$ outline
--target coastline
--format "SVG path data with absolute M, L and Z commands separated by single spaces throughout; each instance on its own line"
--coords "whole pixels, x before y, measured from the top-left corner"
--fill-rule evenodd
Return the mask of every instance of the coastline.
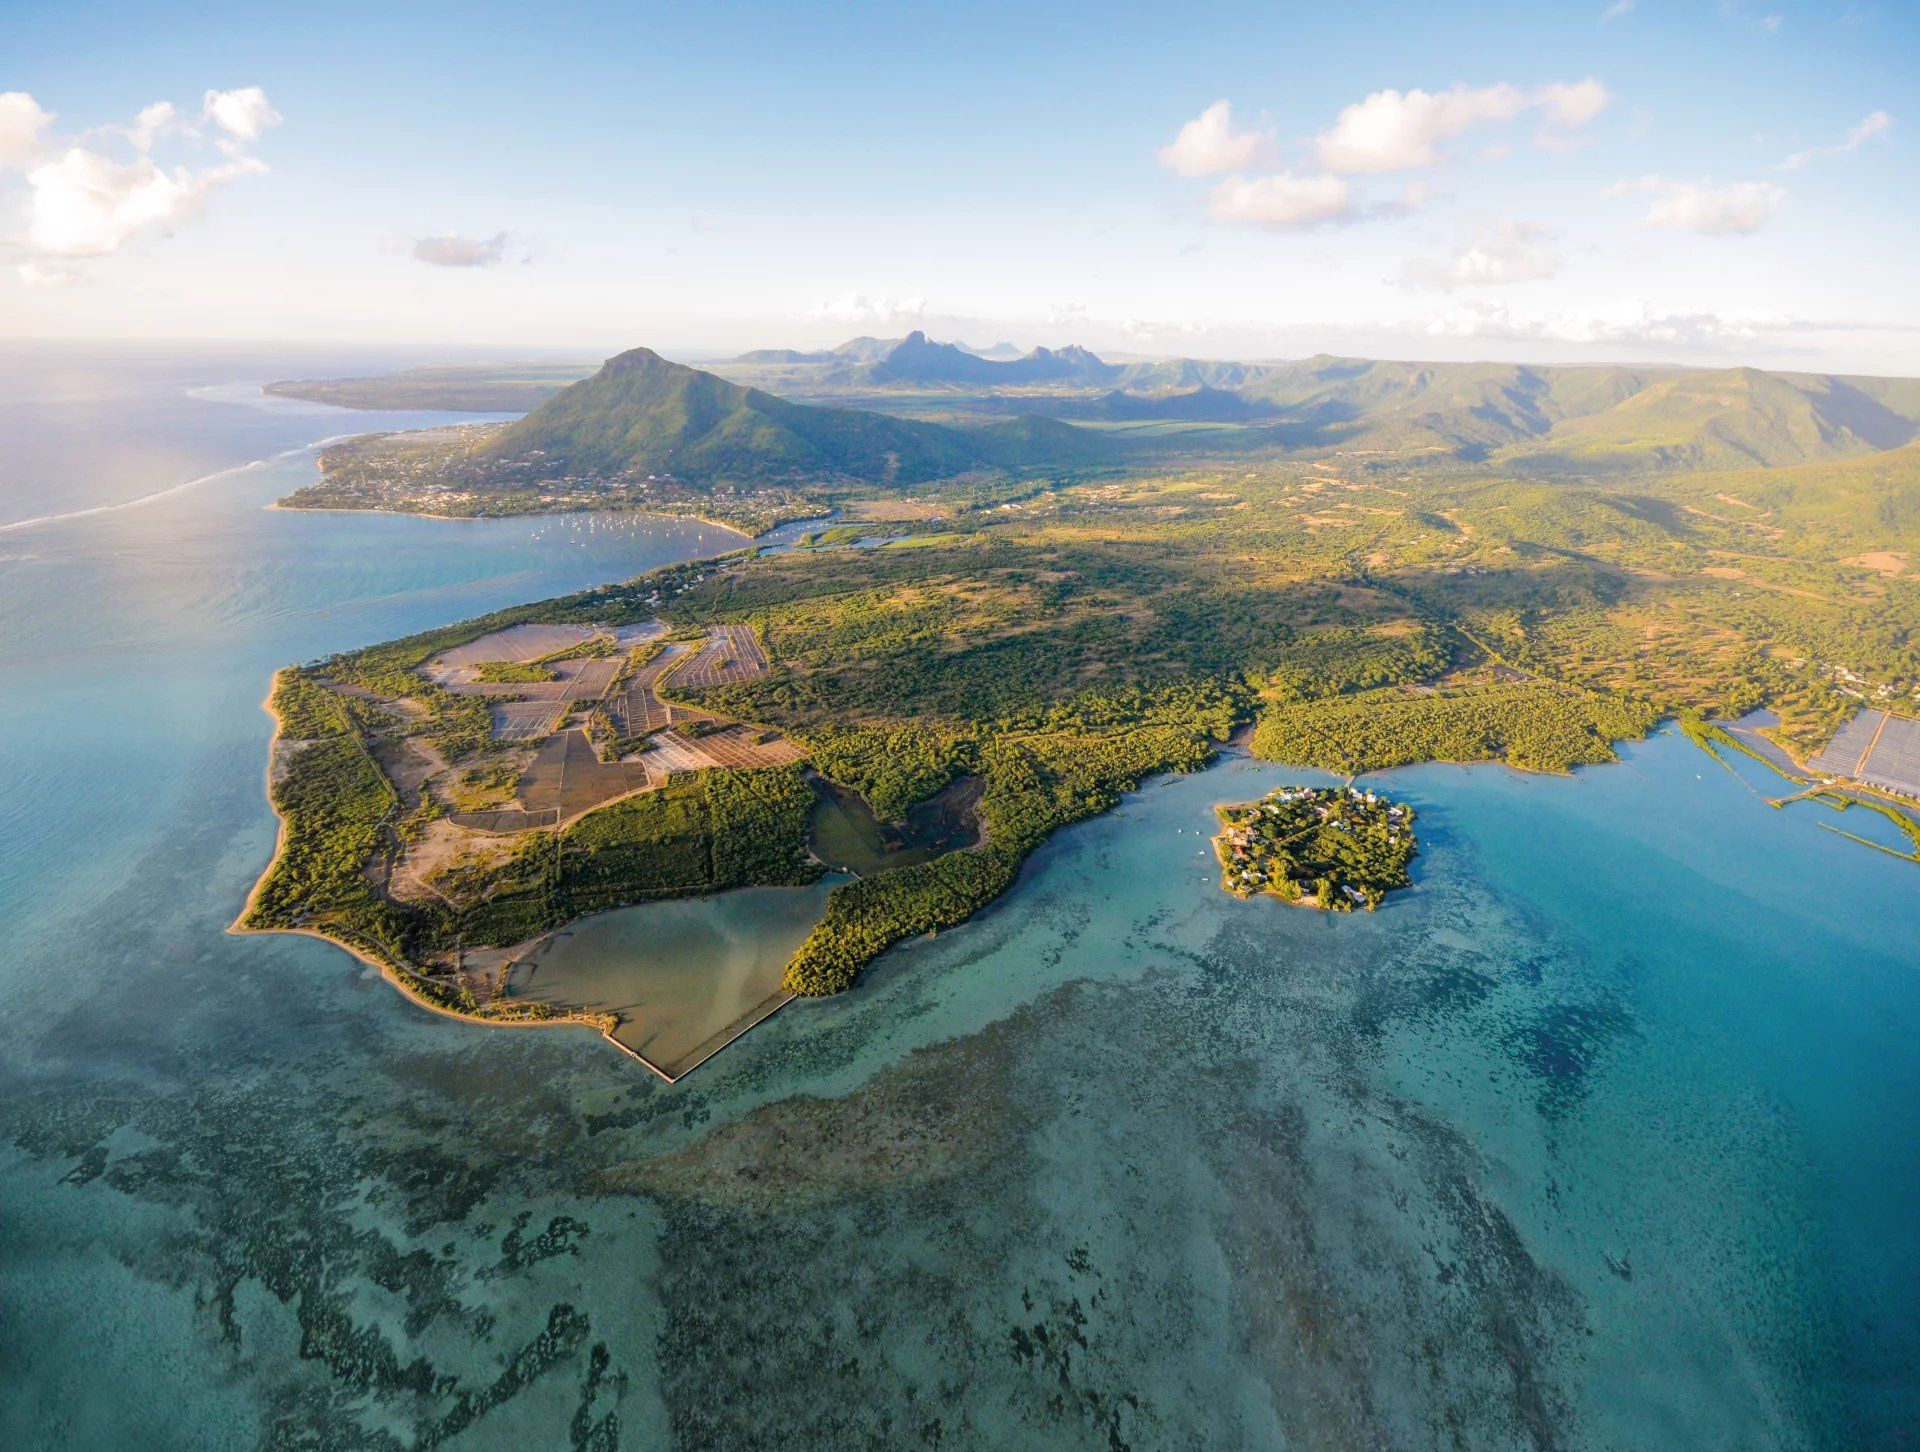
M 273 769 L 282 740 L 283 722 L 272 701 L 282 673 L 276 670 L 271 687 L 260 707 L 274 723 L 262 779 L 268 804 L 275 816 L 277 828 L 274 850 L 249 891 L 240 911 L 224 931 L 233 936 L 290 934 L 328 942 L 375 971 L 407 1001 L 420 1008 L 468 1025 L 497 1028 L 589 1028 L 620 1052 L 640 1063 L 667 1083 L 672 1083 L 698 1065 L 693 1063 L 677 1077 L 615 1039 L 603 1015 L 558 1013 L 536 1018 L 506 1019 L 464 1012 L 433 1000 L 415 987 L 404 970 L 343 939 L 316 928 L 300 926 L 255 927 L 246 923 L 261 893 L 281 859 L 287 836 L 287 821 L 274 798 Z M 763 1021 L 774 1009 L 754 1020 Z
M 421 510 L 331 505 L 290 505 L 275 499 L 262 507 L 267 510 L 293 513 L 379 515 L 402 516 L 453 522 L 499 521 L 513 519 L 551 519 L 594 514 L 635 513 L 650 514 L 665 519 L 690 520 L 739 535 L 749 545 L 782 526 L 777 525 L 758 533 L 749 533 L 738 525 L 691 512 L 672 512 L 654 508 L 585 507 L 546 511 L 452 514 Z M 725 551 L 717 555 L 694 557 L 705 559 L 720 558 L 734 551 Z

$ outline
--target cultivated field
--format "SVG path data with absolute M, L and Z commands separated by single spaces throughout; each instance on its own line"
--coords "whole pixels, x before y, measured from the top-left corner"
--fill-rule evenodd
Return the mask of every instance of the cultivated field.
M 656 687 L 662 676 L 685 657 L 684 647 L 669 645 L 662 653 L 637 671 L 628 683 L 627 689 L 608 700 L 608 710 L 616 730 L 622 737 L 631 738 L 641 736 L 668 725 L 673 718 L 671 708 L 657 697 Z
M 490 662 L 529 662 L 571 646 L 579 645 L 597 633 L 589 627 L 557 624 L 523 624 L 492 633 L 443 653 L 427 664 L 430 673 L 471 667 Z
M 491 707 L 494 738 L 506 744 L 537 740 L 547 735 L 557 727 L 562 715 L 562 705 L 551 700 L 538 700 L 523 702 L 502 702 Z
M 721 768 L 747 769 L 791 765 L 803 752 L 783 735 L 747 725 L 716 723 L 710 713 L 660 699 L 661 683 L 712 684 L 749 679 L 766 671 L 767 661 L 751 629 L 717 625 L 698 647 L 670 644 L 633 674 L 615 694 L 608 693 L 622 669 L 624 655 L 550 659 L 552 653 L 605 634 L 585 627 L 517 626 L 439 655 L 425 669 L 450 694 L 491 698 L 491 739 L 502 746 L 539 744 L 531 760 L 513 777 L 513 803 L 448 813 L 447 822 L 462 829 L 497 835 L 562 826 L 609 802 L 660 785 L 671 774 Z M 605 762 L 574 714 L 602 705 L 617 739 L 648 738 L 643 749 L 618 761 Z M 475 671 L 494 661 L 541 662 L 557 676 L 553 681 L 505 683 L 475 680 Z M 629 647 L 658 637 L 662 628 L 652 622 L 616 632 L 616 640 Z
M 1872 709 L 1861 711 L 1842 727 L 1829 743 L 1810 763 L 1815 769 L 1909 796 L 1920 797 L 1920 720 Z
M 784 736 L 735 723 L 693 738 L 671 730 L 658 732 L 636 759 L 663 777 L 670 772 L 697 771 L 717 767 L 748 769 L 787 765 L 799 760 L 804 753 Z
M 767 660 L 752 629 L 742 625 L 727 624 L 713 627 L 709 638 L 698 651 L 673 677 L 675 684 L 695 689 L 741 682 L 756 677 L 767 670 Z

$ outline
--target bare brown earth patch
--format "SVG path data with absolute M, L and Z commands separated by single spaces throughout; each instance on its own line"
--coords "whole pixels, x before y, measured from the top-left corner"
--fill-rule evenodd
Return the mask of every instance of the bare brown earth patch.
M 1896 577 L 1906 572 L 1911 557 L 1905 551 L 1871 551 L 1844 558 L 1842 563 L 1859 568 L 1873 571 L 1888 577 Z

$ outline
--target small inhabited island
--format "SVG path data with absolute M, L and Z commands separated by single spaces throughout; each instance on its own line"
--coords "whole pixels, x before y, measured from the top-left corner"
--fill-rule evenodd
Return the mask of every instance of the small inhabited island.
M 1269 892 L 1287 901 L 1328 911 L 1375 910 L 1388 892 L 1411 885 L 1408 867 L 1417 850 L 1413 809 L 1357 787 L 1280 787 L 1257 802 L 1217 806 L 1222 830 L 1213 840 L 1222 868 L 1222 888 L 1240 897 Z

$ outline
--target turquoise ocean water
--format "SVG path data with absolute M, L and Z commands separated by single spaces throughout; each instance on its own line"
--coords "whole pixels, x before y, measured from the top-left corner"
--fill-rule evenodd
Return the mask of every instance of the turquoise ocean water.
M 733 544 L 724 530 L 646 519 L 456 522 L 266 511 L 313 468 L 299 447 L 328 434 L 430 421 L 259 402 L 249 384 L 306 369 L 279 359 L 94 360 L 77 373 L 10 359 L 0 369 L 0 524 L 122 502 L 213 474 L 151 503 L 0 532 L 0 1446 L 26 1448 L 1270 1448 L 1838 1448 L 1911 1446 L 1920 1407 L 1920 870 L 1765 806 L 1741 781 L 1671 734 L 1626 749 L 1624 764 L 1546 781 L 1491 768 L 1415 768 L 1387 778 L 1422 814 L 1417 886 L 1377 914 L 1335 918 L 1219 893 L 1205 848 L 1211 807 L 1305 775 L 1239 760 L 1146 790 L 1040 852 L 1015 893 L 967 927 L 892 953 L 846 998 L 790 1007 L 675 1087 L 581 1031 L 482 1030 L 424 1015 L 326 943 L 223 934 L 271 847 L 260 700 L 274 666 Z

